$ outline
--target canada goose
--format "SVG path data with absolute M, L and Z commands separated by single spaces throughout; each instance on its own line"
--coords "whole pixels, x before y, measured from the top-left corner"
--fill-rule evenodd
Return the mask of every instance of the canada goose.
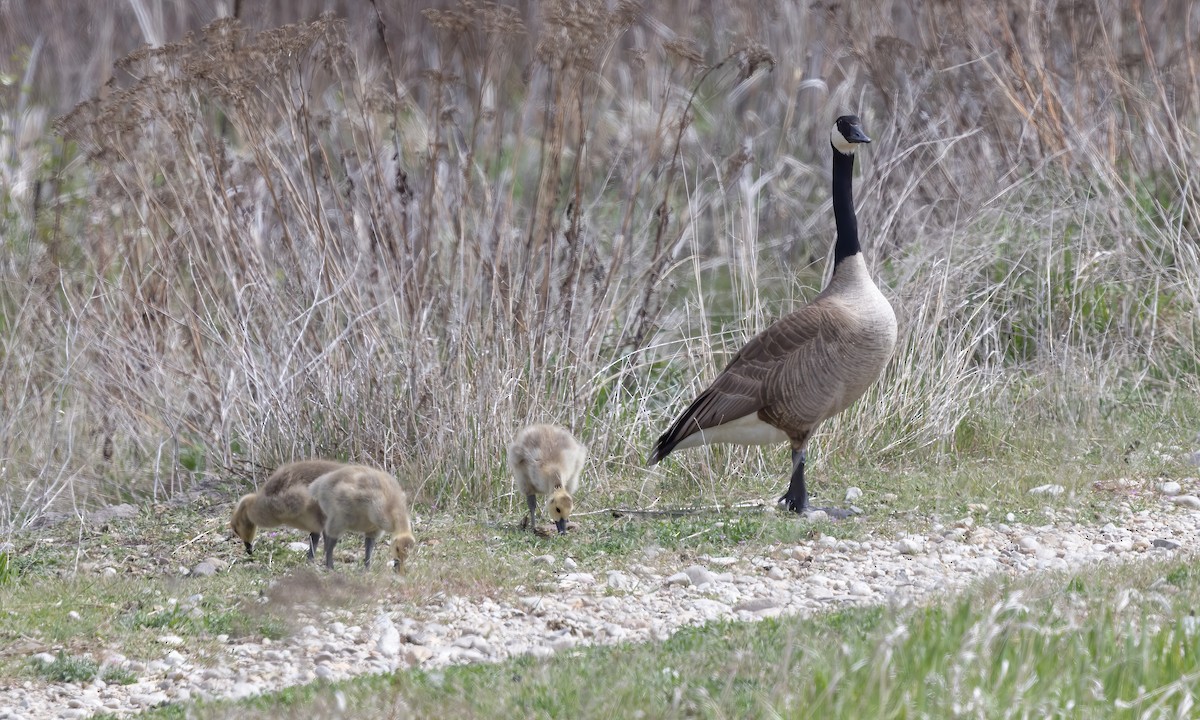
M 325 563 L 327 568 L 333 569 L 333 551 L 337 542 L 346 531 L 365 533 L 365 549 L 364 566 L 369 566 L 375 542 L 382 531 L 392 533 L 391 552 L 396 561 L 396 571 L 401 570 L 415 541 L 412 533 L 406 495 L 396 478 L 381 470 L 361 465 L 352 465 L 338 468 L 318 478 L 311 486 L 311 493 L 324 514 Z
M 869 276 L 860 248 L 852 192 L 854 154 L 858 144 L 870 142 L 856 115 L 839 116 L 831 132 L 832 157 L 832 201 L 837 231 L 830 283 L 807 305 L 785 316 L 749 341 L 710 385 L 689 406 L 657 442 L 648 460 L 652 466 L 674 450 L 714 443 L 765 444 L 789 441 L 792 449 L 792 471 L 788 490 L 780 500 L 790 510 L 801 514 L 809 508 L 804 474 L 807 444 L 819 423 L 849 407 L 876 380 L 894 352 L 898 326 L 893 309 Z M 846 512 L 834 510 L 831 514 L 844 517 Z
M 586 448 L 574 438 L 568 430 L 555 425 L 536 424 L 522 428 L 508 448 L 508 464 L 514 476 L 516 489 L 526 496 L 529 512 L 528 521 L 530 528 L 535 527 L 537 514 L 537 494 L 550 495 L 548 507 L 559 533 L 565 533 L 568 519 L 573 510 L 572 494 L 578 489 L 580 476 L 587 454 Z
M 342 463 L 318 459 L 293 462 L 280 466 L 270 475 L 260 491 L 242 497 L 235 508 L 231 521 L 232 530 L 244 543 L 247 554 L 253 555 L 253 542 L 257 528 L 288 526 L 307 531 L 311 534 L 307 558 L 312 561 L 323 527 L 324 517 L 309 492 L 309 485 L 321 475 L 341 467 Z

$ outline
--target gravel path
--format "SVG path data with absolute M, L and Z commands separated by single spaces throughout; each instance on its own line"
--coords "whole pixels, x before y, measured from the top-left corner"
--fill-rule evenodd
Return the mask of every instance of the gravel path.
M 412 667 L 435 668 L 459 663 L 494 662 L 525 653 L 544 658 L 580 645 L 663 640 L 680 628 L 716 620 L 753 620 L 781 615 L 807 615 L 854 605 L 912 602 L 958 590 L 989 575 L 1075 569 L 1092 563 L 1166 557 L 1198 546 L 1200 497 L 1165 494 L 1137 512 L 1124 502 L 1119 509 L 1120 522 L 1090 527 L 1047 512 L 1046 525 L 1002 524 L 978 527 L 969 517 L 922 535 L 855 542 L 826 536 L 800 545 L 759 548 L 759 554 L 701 557 L 696 565 L 665 569 L 660 566 L 584 567 L 569 558 L 543 556 L 533 559 L 553 573 L 558 592 L 521 597 L 514 603 L 452 597 L 402 613 L 380 607 L 374 617 L 327 610 L 300 619 L 301 631 L 282 641 L 227 642 L 218 661 L 194 662 L 178 637 L 162 636 L 162 659 L 144 663 L 113 655 L 105 661 L 134 673 L 140 679 L 131 685 L 51 684 L 29 680 L 0 690 L 0 719 L 77 718 L 104 711 L 126 716 L 152 706 L 197 698 L 244 697 L 322 678 L 333 680 Z M 177 600 L 184 605 L 199 602 L 196 597 Z

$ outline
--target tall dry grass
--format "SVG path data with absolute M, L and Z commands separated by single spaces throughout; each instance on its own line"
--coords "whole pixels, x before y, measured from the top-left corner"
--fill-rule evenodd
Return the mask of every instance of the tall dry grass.
M 0 525 L 27 524 L 48 509 L 147 493 L 164 496 L 302 455 L 334 455 L 392 466 L 432 506 L 505 498 L 502 450 L 513 428 L 535 419 L 569 424 L 591 445 L 593 482 L 611 492 L 654 497 L 679 471 L 640 469 L 649 441 L 747 338 L 818 291 L 832 234 L 826 131 L 836 114 L 859 111 L 875 141 L 862 157 L 856 199 L 871 265 L 902 319 L 900 350 L 886 377 L 855 409 L 826 426 L 840 453 L 865 461 L 957 451 L 965 429 L 1093 421 L 1108 404 L 1195 388 L 1198 287 L 1193 149 L 1197 131 L 1196 24 L 1188 3 L 871 3 L 813 4 L 604 2 L 360 4 L 315 20 L 306 4 L 235 4 L 242 17 L 213 20 L 181 5 L 137 0 L 86 10 L 67 4 L 28 8 L 4 30 L 19 60 L 6 67 L 0 143 L 0 253 Z M 715 450 L 682 463 L 684 480 L 707 495 L 741 472 L 778 473 L 782 451 Z M 112 64 L 133 26 L 152 44 Z M 73 88 L 88 88 L 88 99 L 49 124 Z

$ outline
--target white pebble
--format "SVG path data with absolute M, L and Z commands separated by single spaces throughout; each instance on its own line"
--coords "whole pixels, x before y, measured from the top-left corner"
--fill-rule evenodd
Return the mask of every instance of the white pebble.
M 1200 510 L 1200 497 L 1188 494 L 1190 495 L 1179 495 L 1171 498 L 1171 501 L 1186 508 Z
M 554 556 L 549 554 L 537 556 L 532 559 L 532 563 L 536 565 L 547 565 L 549 566 L 554 564 L 555 560 Z
M 1167 481 L 1162 483 L 1159 487 L 1160 492 L 1164 495 L 1169 496 L 1177 496 L 1182 492 L 1182 488 L 1179 482 L 1173 481 Z
M 848 503 L 857 500 L 863 496 L 863 492 L 860 488 L 853 486 L 847 488 L 844 500 Z
M 924 541 L 922 538 L 910 537 L 905 537 L 896 543 L 895 548 L 900 554 L 907 555 L 915 555 L 924 551 Z
M 1064 486 L 1057 484 L 1045 484 L 1030 489 L 1028 492 L 1032 495 L 1046 495 L 1057 496 L 1063 494 L 1065 490 Z

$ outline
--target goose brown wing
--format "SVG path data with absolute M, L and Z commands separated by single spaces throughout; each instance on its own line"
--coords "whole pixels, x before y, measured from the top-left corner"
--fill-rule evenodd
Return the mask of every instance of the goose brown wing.
M 828 314 L 821 301 L 817 300 L 781 319 L 753 338 L 740 350 L 708 388 L 699 395 L 657 441 L 648 462 L 653 465 L 670 453 L 678 443 L 696 432 L 721 425 L 761 410 L 773 401 L 769 379 L 782 366 L 791 362 L 794 355 L 801 353 L 820 336 Z

